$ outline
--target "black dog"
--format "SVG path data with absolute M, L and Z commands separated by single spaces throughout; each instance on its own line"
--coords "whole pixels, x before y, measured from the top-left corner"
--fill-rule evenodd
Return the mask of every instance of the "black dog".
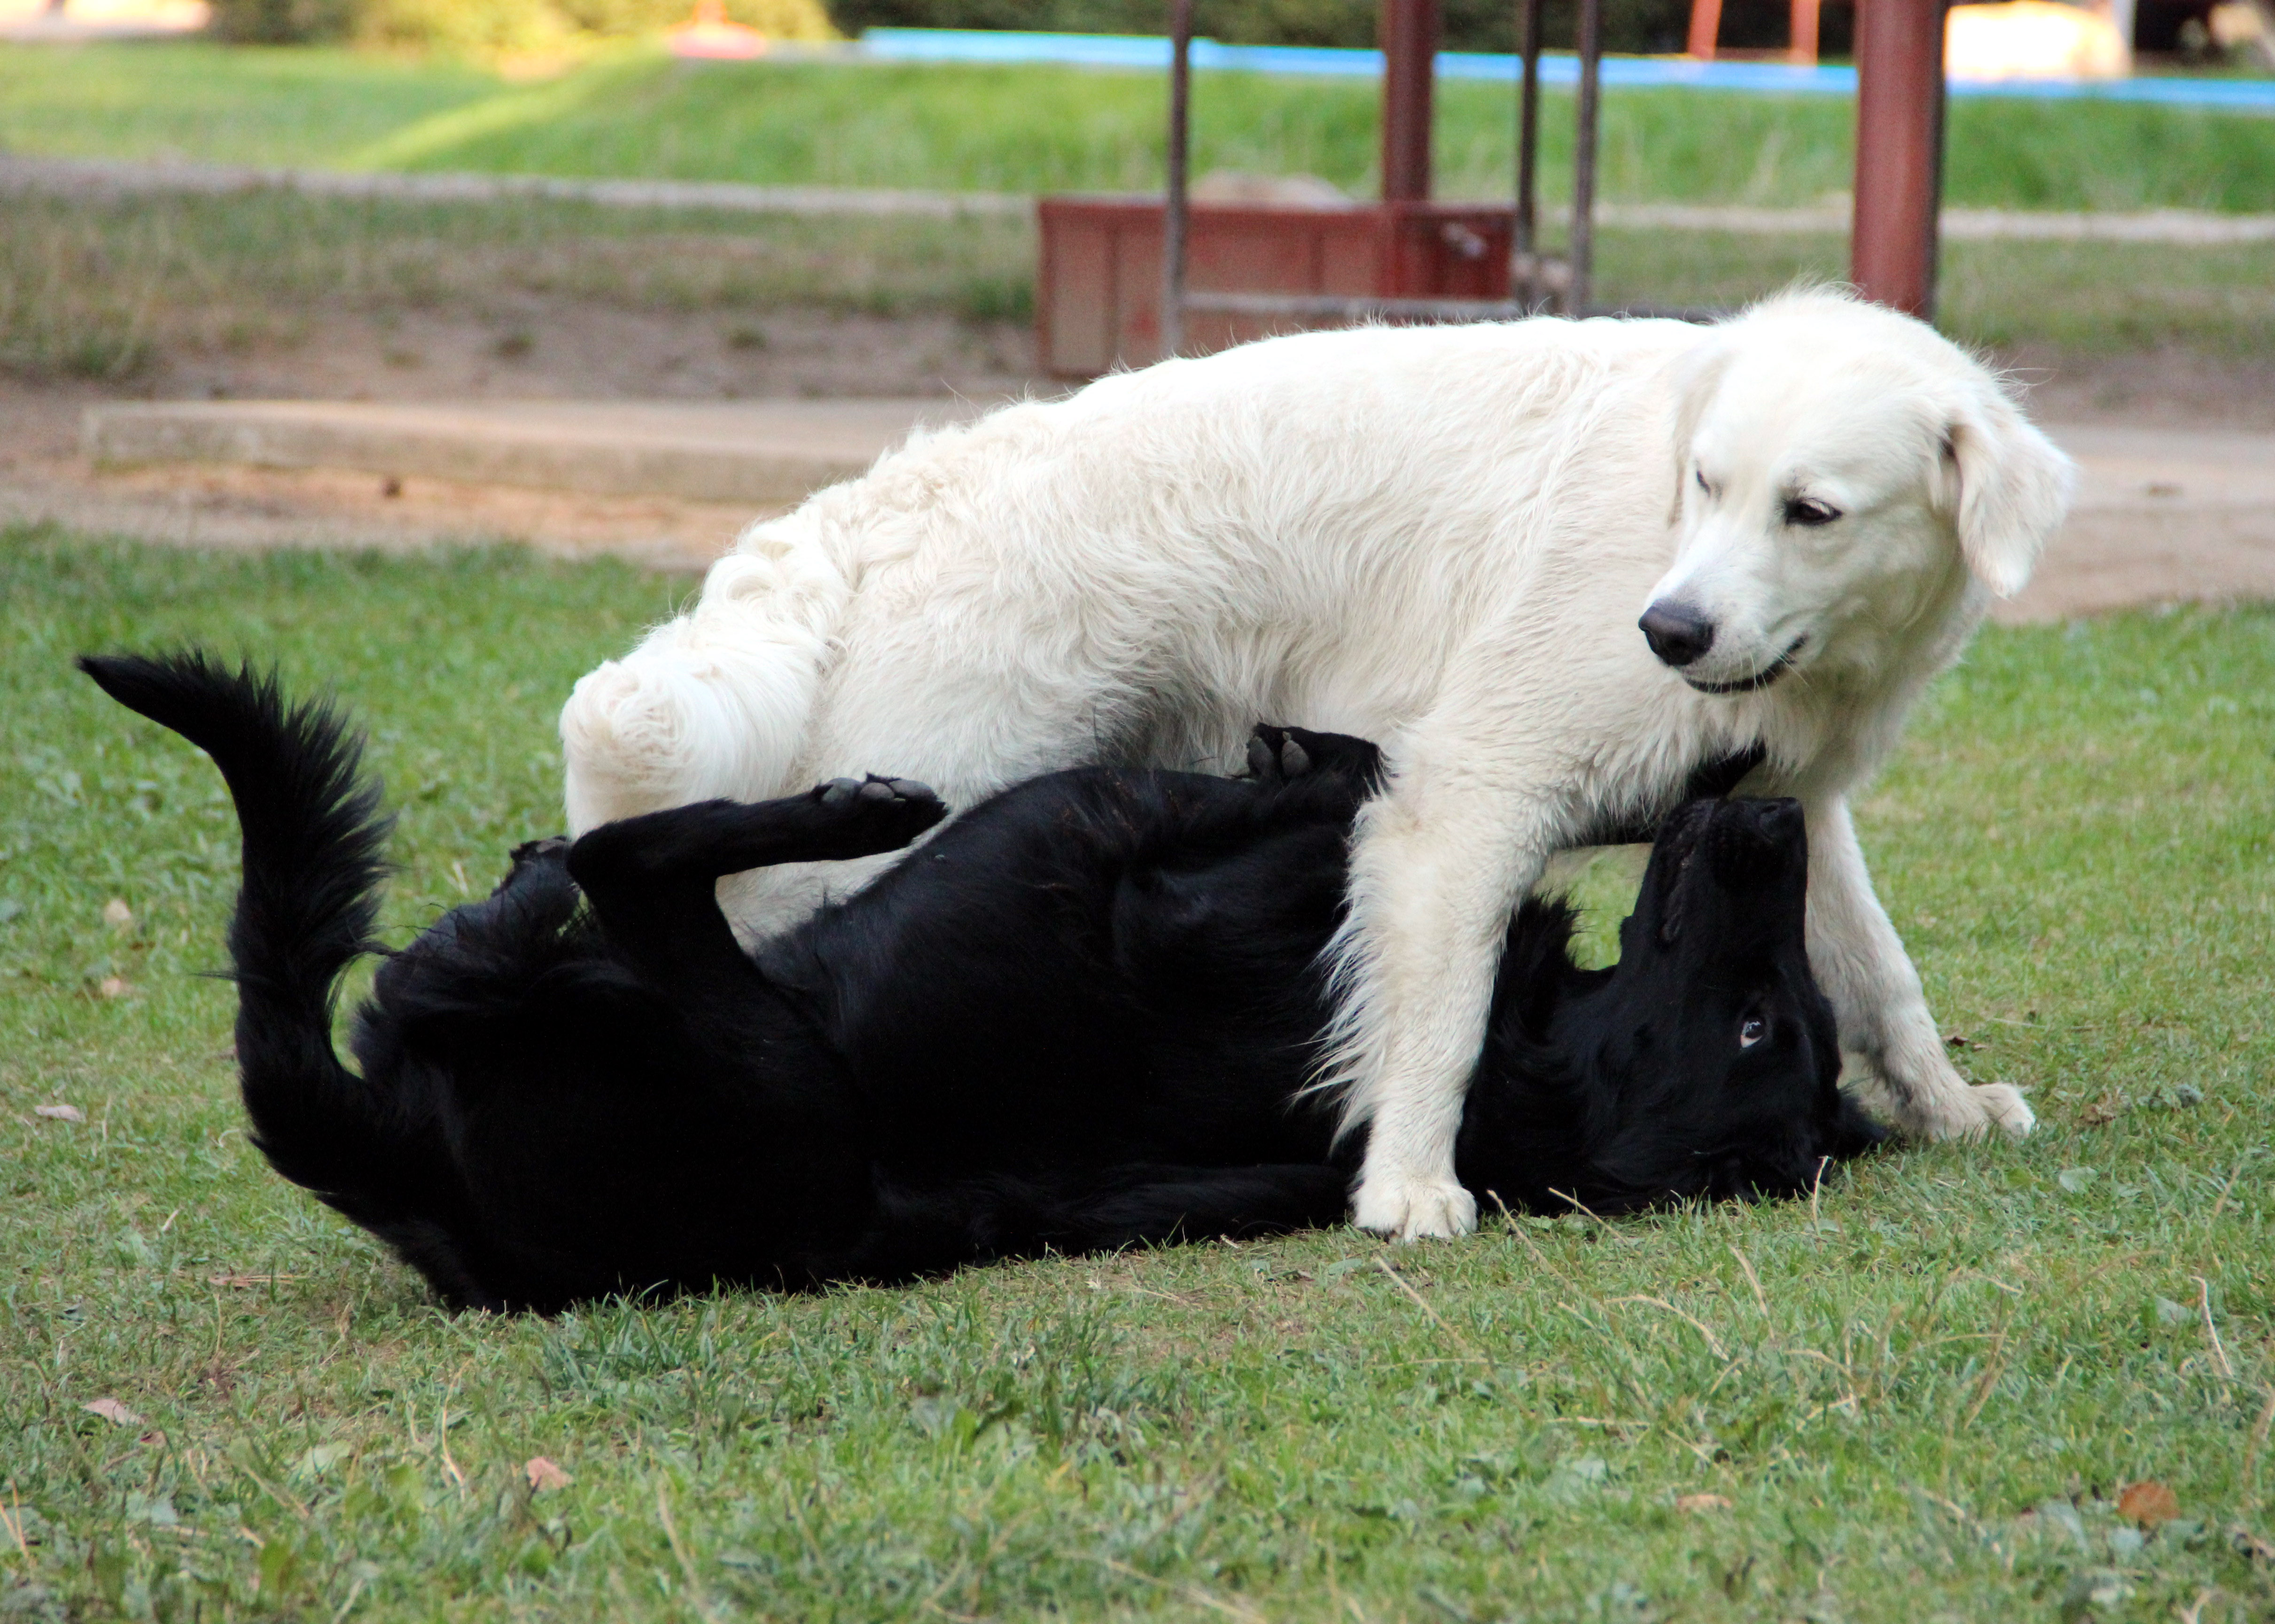
M 1340 1220 L 1357 1152 L 1306 1085 L 1326 1006 L 1319 960 L 1341 916 L 1349 825 L 1379 768 L 1372 745 L 1294 729 L 1259 729 L 1252 780 L 1092 768 L 1041 778 L 981 804 L 865 890 L 747 956 L 714 903 L 716 878 L 765 864 L 848 858 L 901 848 L 946 814 L 924 786 L 873 778 L 763 804 L 702 803 L 526 847 L 491 898 L 455 910 L 383 964 L 351 1037 L 360 1076 L 339 1062 L 329 1035 L 338 977 L 371 941 L 388 825 L 343 719 L 325 704 L 288 706 L 274 683 L 191 655 L 80 662 L 110 695 L 208 750 L 227 778 L 243 827 L 244 882 L 231 930 L 243 1093 L 261 1147 L 278 1171 L 389 1243 L 451 1305 L 547 1310 L 610 1291 L 896 1279 L 990 1258 L 1310 1226 Z M 1573 968 L 1567 910 L 1529 902 L 1511 926 L 1485 1052 L 1470 1091 L 1458 1156 L 1463 1182 L 1517 1209 L 1620 1212 L 1675 1198 L 1790 1195 L 1878 1135 L 1838 1091 L 1834 1022 L 1805 963 L 1803 821 L 1793 802 L 1693 802 L 1668 820 L 1613 971 Z

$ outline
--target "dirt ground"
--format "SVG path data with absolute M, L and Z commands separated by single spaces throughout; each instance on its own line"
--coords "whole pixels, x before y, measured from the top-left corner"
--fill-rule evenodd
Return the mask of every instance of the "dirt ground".
M 125 388 L 83 382 L 34 385 L 0 378 L 0 521 L 46 519 L 87 531 L 205 546 L 330 545 L 412 548 L 451 540 L 522 540 L 561 555 L 614 553 L 665 570 L 699 570 L 757 514 L 743 504 L 587 495 L 329 471 L 275 471 L 200 464 L 98 471 L 78 450 L 78 422 L 84 405 L 115 397 L 408 399 L 676 398 L 957 395 L 986 401 L 1067 387 L 1034 374 L 1032 334 L 1023 326 L 782 310 L 730 324 L 714 312 L 681 316 L 538 300 L 514 320 L 416 313 L 388 321 L 335 319 L 305 332 L 298 344 L 170 359 Z M 2216 360 L 2185 352 L 2142 352 L 2091 359 L 2025 352 L 1999 358 L 2029 390 L 2033 414 L 2049 424 L 2275 432 L 2275 357 Z M 2128 569 L 2122 547 L 2098 546 L 2091 591 L 2067 592 L 2052 570 L 2017 609 L 2032 620 L 2177 596 L 2265 593 L 2275 561 L 2208 534 L 2187 586 L 2173 587 L 2174 548 L 2188 552 L 2188 533 L 2165 526 Z
M 51 520 L 74 528 L 187 545 L 420 547 L 445 541 L 517 540 L 565 555 L 613 551 L 664 569 L 699 570 L 757 515 L 748 505 L 590 495 L 419 479 L 386 480 L 359 472 L 191 464 L 98 471 L 79 451 L 79 417 L 86 405 L 115 398 L 318 398 L 354 400 L 645 399 L 960 396 L 986 401 L 1065 387 L 1032 375 L 1032 331 L 1018 323 L 973 324 L 942 316 L 890 318 L 789 310 L 728 323 L 714 313 L 676 317 L 592 305 L 533 301 L 518 320 L 414 314 L 382 322 L 347 318 L 322 322 L 295 343 L 242 353 L 172 358 L 125 387 L 89 382 L 28 383 L 0 376 L 0 522 Z

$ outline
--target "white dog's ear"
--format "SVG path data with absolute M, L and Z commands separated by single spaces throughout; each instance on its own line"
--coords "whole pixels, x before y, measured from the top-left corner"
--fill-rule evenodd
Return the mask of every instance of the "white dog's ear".
M 2047 540 L 2068 514 L 2077 474 L 2071 460 L 2001 395 L 1956 413 L 1947 427 L 1942 452 L 1950 512 L 1969 570 L 1997 596 L 2011 597 L 2025 586 Z
M 1672 369 L 1672 405 L 1671 438 L 1674 479 L 1667 523 L 1671 526 L 1679 523 L 1689 479 L 1692 442 L 1705 412 L 1734 358 L 1728 344 L 1712 337 L 1678 358 Z

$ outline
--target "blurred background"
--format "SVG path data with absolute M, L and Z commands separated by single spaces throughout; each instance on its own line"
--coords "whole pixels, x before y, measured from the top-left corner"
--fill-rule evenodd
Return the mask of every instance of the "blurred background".
M 0 517 L 215 541 L 505 536 L 699 563 L 754 510 L 861 464 L 911 420 L 1071 383 L 1115 358 L 1038 344 L 1039 196 L 1160 192 L 1166 144 L 1163 0 L 0 0 Z M 2275 21 L 2264 0 L 2014 0 L 1952 11 L 1938 324 L 2013 371 L 2043 418 L 2086 429 L 2156 431 L 2245 459 L 2275 426 Z M 1726 308 L 1801 278 L 1845 277 L 1854 153 L 1853 4 L 1836 0 L 1606 0 L 1594 288 L 1598 302 Z M 1333 211 L 1381 190 L 1376 0 L 1195 0 L 1196 32 L 1228 48 L 1199 57 L 1192 98 L 1195 193 L 1216 203 Z M 1509 64 L 1516 8 L 1500 0 L 1444 0 L 1431 153 L 1436 199 L 1508 208 L 1515 135 Z M 1567 231 L 1574 120 L 1568 59 L 1553 57 L 1541 116 L 1544 247 Z M 321 402 L 329 415 L 166 418 L 163 404 Z M 1543 31 L 1552 54 L 1572 47 L 1572 0 L 1546 0 Z M 768 470 L 717 471 L 763 442 Z M 2266 517 L 2248 479 L 2223 499 Z

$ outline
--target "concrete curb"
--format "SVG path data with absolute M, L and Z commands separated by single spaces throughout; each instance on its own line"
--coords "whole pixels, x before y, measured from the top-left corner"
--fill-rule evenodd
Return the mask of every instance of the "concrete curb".
M 608 207 L 816 215 L 912 216 L 935 218 L 1019 215 L 1032 212 L 1032 199 L 1017 194 L 740 185 L 735 183 L 634 179 L 578 179 L 536 176 L 349 171 L 10 156 L 0 156 L 0 190 L 72 195 L 226 194 L 276 189 L 314 196 L 448 202 L 493 202 L 530 199 L 592 203 Z
M 951 399 L 722 403 L 515 402 L 412 405 L 314 401 L 119 403 L 88 407 L 82 417 L 82 448 L 99 467 L 198 461 L 288 469 L 324 467 L 608 495 L 652 495 L 691 500 L 786 506 L 831 483 L 857 476 L 914 429 L 975 417 L 983 407 Z

